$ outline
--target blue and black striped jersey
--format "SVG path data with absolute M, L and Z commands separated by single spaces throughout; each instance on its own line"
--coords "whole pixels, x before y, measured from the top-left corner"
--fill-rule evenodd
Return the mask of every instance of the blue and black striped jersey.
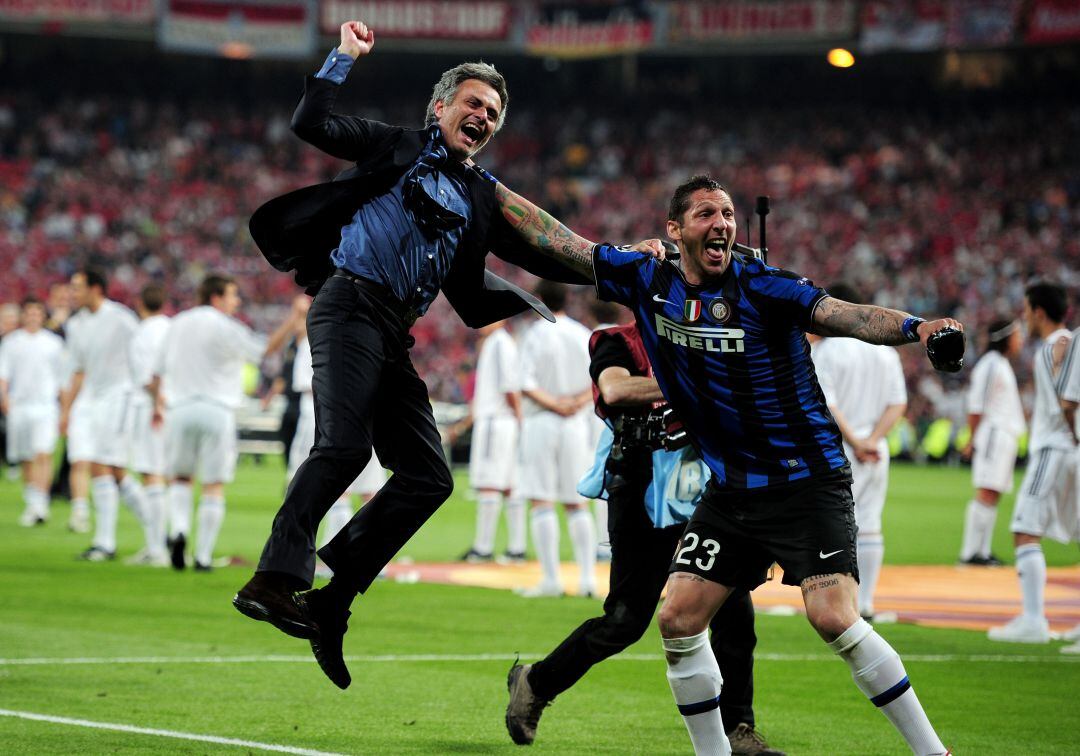
M 828 294 L 805 278 L 737 254 L 720 280 L 701 287 L 688 284 L 675 263 L 606 245 L 595 246 L 594 269 L 598 294 L 602 299 L 618 302 L 633 309 L 661 390 L 678 413 L 719 485 L 736 489 L 750 489 L 787 484 L 847 467 L 840 434 L 818 383 L 805 334 L 817 303 Z

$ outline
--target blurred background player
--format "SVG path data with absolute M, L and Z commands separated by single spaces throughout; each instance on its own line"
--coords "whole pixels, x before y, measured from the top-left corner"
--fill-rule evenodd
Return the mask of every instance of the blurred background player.
M 867 343 L 853 338 L 821 337 L 808 333 L 815 369 L 828 406 L 842 434 L 845 452 L 851 465 L 852 485 L 857 531 L 857 559 L 859 572 L 858 601 L 860 615 L 868 621 L 896 621 L 896 614 L 875 615 L 874 598 L 884 556 L 882 516 L 887 494 L 890 457 L 887 434 L 907 409 L 907 396 L 905 379 L 898 352 L 892 347 Z M 861 295 L 850 284 L 838 283 L 826 288 L 831 297 L 855 304 L 864 304 Z
M 480 347 L 476 365 L 474 393 L 467 422 L 472 424 L 469 470 L 470 486 L 476 491 L 477 503 L 476 528 L 473 543 L 461 559 L 473 563 L 492 561 L 499 514 L 505 500 L 508 531 L 508 544 L 504 557 L 506 561 L 519 562 L 524 560 L 526 546 L 524 502 L 519 497 L 510 498 L 518 461 L 519 438 L 522 418 L 520 363 L 517 345 L 506 327 L 506 320 L 480 327 Z M 451 435 L 455 436 L 462 428 L 459 423 Z
M 72 275 L 71 284 L 74 301 L 85 310 L 77 316 L 78 324 L 70 323 L 68 340 L 73 372 L 62 412 L 61 427 L 72 427 L 68 440 L 72 467 L 73 517 L 76 498 L 79 494 L 74 476 L 79 473 L 79 462 L 89 462 L 95 518 L 94 536 L 90 547 L 79 556 L 83 559 L 97 562 L 115 559 L 118 510 L 120 498 L 142 524 L 145 493 L 140 484 L 126 472 L 130 448 L 125 419 L 126 409 L 133 386 L 129 358 L 131 343 L 139 321 L 132 310 L 106 297 L 108 279 L 100 269 L 89 267 Z M 73 406 L 78 406 L 78 418 L 73 413 Z
M 1079 439 L 1077 409 L 1080 404 L 1080 329 L 1075 329 L 1068 343 L 1059 345 L 1065 347 L 1059 374 L 1060 400 L 1067 428 L 1072 434 L 1075 445 Z M 1062 653 L 1071 654 L 1080 654 L 1080 623 L 1062 634 L 1062 638 L 1075 642 L 1070 645 L 1062 648 Z M 1074 494 L 1076 498 L 1076 511 L 1080 512 L 1080 445 L 1076 450 Z M 1080 525 L 1077 532 L 1080 534 Z
M 0 342 L 0 410 L 6 418 L 6 457 L 9 463 L 21 465 L 25 509 L 19 521 L 24 527 L 46 523 L 49 517 L 53 456 L 58 436 L 60 395 L 64 373 L 64 344 L 60 337 L 44 328 L 46 310 L 43 301 L 29 296 L 22 303 L 22 327 L 5 335 Z
M 1034 358 L 1035 397 L 1031 425 L 1029 458 L 1025 475 L 1015 502 L 1010 528 L 1014 538 L 1017 571 L 1022 595 L 1022 613 L 1005 625 L 991 628 L 987 633 L 991 640 L 1027 643 L 1045 643 L 1052 639 L 1045 614 L 1044 593 L 1046 578 L 1046 561 L 1041 545 L 1042 538 L 1049 537 L 1064 543 L 1077 539 L 1077 504 L 1075 496 L 1076 446 L 1072 429 L 1067 426 L 1060 402 L 1060 380 L 1065 377 L 1059 369 L 1055 375 L 1053 356 L 1055 343 L 1073 336 L 1063 325 L 1067 310 L 1067 297 L 1064 288 L 1056 283 L 1039 282 L 1029 285 L 1025 292 L 1025 318 L 1029 336 L 1039 340 Z
M 169 535 L 172 567 L 185 568 L 185 551 L 191 528 L 193 503 L 192 482 L 196 476 L 201 480 L 201 495 L 198 511 L 198 531 L 195 539 L 194 566 L 199 571 L 211 569 L 213 551 L 225 514 L 225 485 L 233 480 L 237 458 L 237 437 L 235 411 L 243 399 L 242 374 L 245 363 L 259 361 L 282 346 L 303 314 L 295 301 L 286 319 L 267 340 L 234 317 L 241 304 L 238 286 L 231 277 L 210 273 L 200 285 L 198 306 L 178 314 L 171 322 L 155 371 L 155 414 L 159 419 L 165 406 L 168 412 L 165 430 L 166 465 L 169 478 Z
M 1023 331 L 1020 321 L 1000 318 L 989 323 L 987 351 L 977 362 L 972 370 L 967 398 L 968 421 L 971 437 L 962 455 L 971 460 L 974 496 L 967 504 L 960 556 L 960 563 L 978 566 L 998 566 L 1003 562 L 990 551 L 1001 494 L 1012 491 L 1019 439 L 1025 430 L 1026 424 L 1015 374 L 1010 361 L 1019 357 L 1023 344 Z
M 125 561 L 130 564 L 164 567 L 170 565 L 166 545 L 166 471 L 164 430 L 161 422 L 154 422 L 154 402 L 152 392 L 154 368 L 158 361 L 171 320 L 162 312 L 165 302 L 165 289 L 157 284 L 148 284 L 141 290 L 136 308 L 140 321 L 132 338 L 129 356 L 133 385 L 126 412 L 127 431 L 131 445 L 130 468 L 141 477 L 145 493 L 142 518 L 145 541 L 145 547 Z
M 508 677 L 509 701 L 505 722 L 515 744 L 532 744 L 543 709 L 582 678 L 592 666 L 636 643 L 648 627 L 666 580 L 672 556 L 710 474 L 708 467 L 691 446 L 669 451 L 659 448 L 659 440 L 651 437 L 650 410 L 667 405 L 655 379 L 636 324 L 595 330 L 590 340 L 590 373 L 595 384 L 594 403 L 604 429 L 592 469 L 584 475 L 578 489 L 597 500 L 611 499 L 610 539 L 611 551 L 610 589 L 600 617 L 585 621 L 539 663 L 512 666 Z M 753 700 L 754 609 L 748 592 L 740 591 L 722 606 L 711 622 L 711 644 L 725 682 L 718 702 L 733 754 L 784 755 L 770 748 L 755 727 Z
M 577 491 L 577 483 L 591 461 L 589 417 L 585 408 L 591 405 L 588 346 L 590 331 L 565 313 L 566 285 L 542 280 L 535 293 L 555 315 L 556 323 L 536 322 L 524 334 L 520 347 L 522 367 L 522 394 L 525 399 L 521 446 L 520 494 L 529 500 L 532 539 L 542 570 L 541 583 L 521 593 L 530 597 L 563 595 L 559 572 L 559 523 L 554 503 L 561 502 L 565 508 L 574 557 L 580 571 L 579 595 L 595 594 L 596 531 L 592 514 Z

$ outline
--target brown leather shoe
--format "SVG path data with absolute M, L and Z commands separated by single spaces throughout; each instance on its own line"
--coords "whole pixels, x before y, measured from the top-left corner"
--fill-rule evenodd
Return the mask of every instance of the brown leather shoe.
M 295 595 L 295 602 L 317 625 L 320 631 L 317 636 L 310 639 L 312 651 L 322 671 L 338 687 L 345 690 L 351 683 L 351 677 L 343 658 L 343 637 L 347 630 L 347 622 L 352 613 L 340 607 L 334 607 L 322 598 L 319 589 Z
M 317 623 L 311 618 L 306 609 L 296 601 L 290 576 L 268 572 L 257 572 L 235 596 L 232 603 L 236 609 L 246 616 L 256 620 L 268 622 L 281 631 L 293 637 L 304 639 L 317 638 L 320 631 Z

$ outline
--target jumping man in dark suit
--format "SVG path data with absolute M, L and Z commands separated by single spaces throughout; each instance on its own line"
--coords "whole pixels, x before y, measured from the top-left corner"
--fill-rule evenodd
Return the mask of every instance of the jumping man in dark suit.
M 290 126 L 298 136 L 327 153 L 357 164 L 331 182 L 293 192 L 268 202 L 251 217 L 251 234 L 268 260 L 280 271 L 295 271 L 296 280 L 315 296 L 307 320 L 313 363 L 317 431 L 314 447 L 290 484 L 253 578 L 239 592 L 232 603 L 246 616 L 268 622 L 291 636 L 308 639 L 325 674 L 342 689 L 351 683 L 340 650 L 351 603 L 451 493 L 452 480 L 424 384 L 411 364 L 409 328 L 442 290 L 465 323 L 476 328 L 531 308 L 553 321 L 541 302 L 484 269 L 484 256 L 490 250 L 540 276 L 568 282 L 586 281 L 522 245 L 497 208 L 494 179 L 471 161 L 504 122 L 508 98 L 504 77 L 486 63 L 464 63 L 444 73 L 434 88 L 422 131 L 334 113 L 335 98 L 355 60 L 373 50 L 374 32 L 357 20 L 341 25 L 341 42 L 315 77 L 309 77 Z M 367 463 L 373 449 L 393 473 L 386 485 L 319 554 L 335 575 L 329 586 L 302 594 L 294 592 L 310 587 L 314 573 L 316 528 L 328 509 Z

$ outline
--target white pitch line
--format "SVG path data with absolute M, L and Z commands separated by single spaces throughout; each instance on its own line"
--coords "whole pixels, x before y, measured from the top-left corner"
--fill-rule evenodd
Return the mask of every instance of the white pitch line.
M 0 658 L 0 666 L 120 665 L 161 664 L 203 664 L 314 663 L 311 655 L 160 657 L 156 656 L 126 657 Z M 345 655 L 344 661 L 359 663 L 401 663 L 510 661 L 520 658 L 542 658 L 545 654 L 524 652 L 520 654 L 426 654 L 400 655 Z M 1080 663 L 1080 656 L 1056 656 L 969 654 L 904 654 L 905 661 L 933 663 L 966 662 L 981 663 Z M 834 655 L 805 654 L 760 653 L 755 655 L 755 660 L 785 662 L 821 662 L 834 660 Z M 627 662 L 660 661 L 664 658 L 659 654 L 619 654 L 610 660 Z
M 303 756 L 344 756 L 336 753 L 247 740 L 143 727 L 113 723 L 101 722 L 4 709 L 0 709 L 0 716 L 20 719 L 96 729 L 193 741 L 292 754 Z

